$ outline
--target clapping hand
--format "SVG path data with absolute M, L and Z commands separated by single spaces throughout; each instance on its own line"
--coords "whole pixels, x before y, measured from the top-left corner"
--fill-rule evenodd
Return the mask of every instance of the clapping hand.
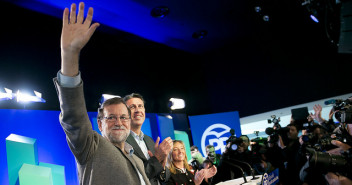
M 202 169 L 205 171 L 204 176 L 204 178 L 210 178 L 214 176 L 217 172 L 217 168 L 213 165 L 213 166 L 207 169 Z
M 201 169 L 203 170 L 197 171 L 195 173 L 194 178 L 194 182 L 196 185 L 200 185 L 202 182 L 205 176 L 205 169 Z
M 171 138 L 169 137 L 165 138 L 159 145 L 160 137 L 158 137 L 155 143 L 155 147 L 154 145 L 155 151 L 155 155 L 154 155 L 163 166 L 165 166 L 167 159 L 168 154 L 169 154 L 173 147 L 173 142 Z

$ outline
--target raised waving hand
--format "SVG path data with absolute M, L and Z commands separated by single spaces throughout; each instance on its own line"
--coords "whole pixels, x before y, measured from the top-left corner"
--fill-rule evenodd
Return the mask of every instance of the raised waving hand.
M 93 13 L 93 9 L 91 6 L 88 10 L 87 16 L 84 20 L 84 3 L 80 1 L 79 6 L 78 15 L 76 15 L 76 8 L 77 8 L 75 3 L 71 4 L 71 11 L 67 8 L 64 9 L 63 18 L 63 22 L 61 38 L 61 46 L 62 62 L 61 73 L 67 76 L 74 76 L 78 74 L 78 62 L 79 54 L 81 50 L 87 43 L 99 25 L 99 23 L 92 24 Z

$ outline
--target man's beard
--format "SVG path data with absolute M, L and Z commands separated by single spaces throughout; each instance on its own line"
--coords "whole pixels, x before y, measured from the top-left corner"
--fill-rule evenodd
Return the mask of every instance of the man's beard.
M 120 133 L 118 135 L 114 134 L 111 131 L 108 135 L 108 138 L 110 142 L 114 144 L 118 144 L 122 142 L 125 142 L 130 133 L 130 129 L 129 131 L 126 127 L 123 126 L 119 126 L 121 127 L 115 127 L 112 129 L 123 129 L 125 130 L 117 131 Z

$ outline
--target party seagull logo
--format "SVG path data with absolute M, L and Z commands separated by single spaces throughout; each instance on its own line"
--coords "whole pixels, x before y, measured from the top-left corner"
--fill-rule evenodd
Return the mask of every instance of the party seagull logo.
M 205 150 L 207 138 L 209 138 L 209 142 L 208 140 L 209 145 L 213 145 L 215 150 L 216 151 L 220 149 L 222 154 L 225 150 L 225 145 L 226 147 L 225 141 L 229 138 L 228 134 L 231 128 L 221 123 L 217 123 L 208 127 L 204 132 L 201 139 L 201 146 L 203 154 L 206 155 L 206 150 Z M 216 132 L 219 131 L 220 129 L 220 132 Z

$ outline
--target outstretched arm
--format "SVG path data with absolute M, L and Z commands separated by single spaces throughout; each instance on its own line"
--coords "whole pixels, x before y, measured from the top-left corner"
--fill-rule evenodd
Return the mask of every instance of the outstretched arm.
M 99 24 L 94 24 L 90 26 L 92 18 L 93 12 L 92 8 L 89 9 L 87 18 L 83 22 L 84 4 L 80 2 L 78 16 L 76 16 L 76 4 L 71 4 L 71 13 L 69 16 L 69 11 L 66 7 L 63 14 L 63 23 L 61 39 L 61 49 L 62 53 L 61 70 L 61 74 L 58 72 L 58 77 L 53 80 L 55 84 L 59 98 L 61 111 L 60 118 L 60 122 L 66 134 L 68 143 L 79 164 L 85 164 L 88 159 L 93 155 L 97 145 L 96 145 L 91 124 L 87 114 L 83 91 L 83 83 L 80 83 L 80 77 L 76 75 L 79 73 L 78 68 L 78 59 L 80 51 L 88 41 L 96 28 Z M 79 77 L 78 84 L 77 82 L 76 78 Z
M 84 3 L 80 1 L 79 6 L 78 15 L 76 15 L 76 5 L 74 2 L 71 6 L 71 13 L 68 8 L 65 8 L 63 15 L 63 22 L 61 38 L 61 72 L 63 75 L 72 77 L 77 75 L 79 72 L 78 62 L 79 60 L 79 54 L 81 50 L 87 43 L 90 39 L 96 29 L 100 25 L 97 23 L 91 24 L 93 15 L 93 8 L 89 8 L 86 19 L 84 21 Z

